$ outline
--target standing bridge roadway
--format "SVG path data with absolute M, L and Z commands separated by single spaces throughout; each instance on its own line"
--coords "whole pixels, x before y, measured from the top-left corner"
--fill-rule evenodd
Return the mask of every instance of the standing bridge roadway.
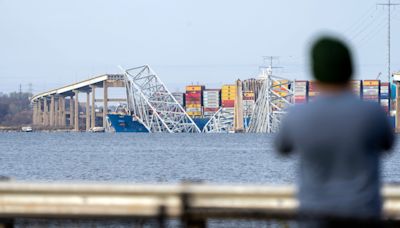
M 124 74 L 105 74 L 82 81 L 44 92 L 34 95 L 31 100 L 33 108 L 33 125 L 37 127 L 52 129 L 72 129 L 76 131 L 83 130 L 89 130 L 96 127 L 96 103 L 102 103 L 103 109 L 100 114 L 103 120 L 102 123 L 102 127 L 106 127 L 107 124 L 106 117 L 108 113 L 108 106 L 109 102 L 126 102 L 126 98 L 122 99 L 110 99 L 108 89 L 111 87 L 125 87 L 124 78 Z M 79 94 L 86 94 L 86 101 L 84 107 L 79 101 Z M 102 93 L 103 97 L 100 99 L 96 97 L 96 90 L 103 90 Z M 81 110 L 85 110 L 83 115 L 81 115 Z

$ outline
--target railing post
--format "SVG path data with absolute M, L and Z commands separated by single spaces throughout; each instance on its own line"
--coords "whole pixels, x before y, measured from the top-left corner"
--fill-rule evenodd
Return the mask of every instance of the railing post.
M 207 226 L 207 220 L 203 218 L 196 218 L 193 214 L 193 212 L 191 208 L 191 197 L 189 193 L 184 193 L 181 195 L 182 215 L 181 221 L 184 228 L 206 228 Z
M 12 219 L 0 219 L 0 228 L 14 228 L 14 220 Z

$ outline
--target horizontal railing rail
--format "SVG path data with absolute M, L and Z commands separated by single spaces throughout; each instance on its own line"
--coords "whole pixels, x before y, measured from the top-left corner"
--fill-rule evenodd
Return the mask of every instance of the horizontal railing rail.
M 295 197 L 296 190 L 294 186 L 236 185 L 177 184 L 166 185 L 138 184 L 110 184 L 88 183 L 77 184 L 73 183 L 27 183 L 8 181 L 10 182 L 0 182 L 0 218 L 10 219 L 19 218 L 160 218 L 178 218 L 185 220 L 203 221 L 209 218 L 260 219 L 292 219 L 296 218 L 298 203 Z M 400 221 L 400 186 L 392 185 L 385 185 L 382 191 L 384 202 L 384 217 L 389 220 Z

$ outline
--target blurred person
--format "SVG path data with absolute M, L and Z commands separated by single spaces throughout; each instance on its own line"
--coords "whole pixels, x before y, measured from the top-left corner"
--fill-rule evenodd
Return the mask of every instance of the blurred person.
M 380 169 L 380 158 L 384 151 L 388 151 L 392 148 L 394 141 L 394 134 L 387 116 L 378 103 L 363 101 L 352 94 L 350 83 L 353 73 L 353 65 L 352 58 L 349 48 L 341 40 L 331 37 L 323 37 L 316 41 L 311 48 L 311 69 L 321 95 L 312 102 L 292 107 L 281 124 L 281 129 L 275 140 L 275 145 L 278 151 L 283 154 L 289 154 L 294 152 L 299 154 L 299 177 L 298 198 L 300 203 L 299 210 L 300 216 L 311 219 L 307 222 L 300 224 L 308 227 L 343 227 L 343 225 L 355 227 L 380 227 L 382 209 Z

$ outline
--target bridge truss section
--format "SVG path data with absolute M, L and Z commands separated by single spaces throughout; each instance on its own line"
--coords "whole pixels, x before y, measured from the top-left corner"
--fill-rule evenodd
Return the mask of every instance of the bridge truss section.
M 200 133 L 200 130 L 184 109 L 177 101 L 157 75 L 148 65 L 147 65 L 124 70 L 124 72 L 128 104 L 128 108 L 132 115 L 147 128 L 149 132 L 182 133 Z
M 204 133 L 228 133 L 233 132 L 234 128 L 234 108 L 220 108 L 209 121 L 208 121 L 203 130 Z
M 290 80 L 267 73 L 260 93 L 255 105 L 255 109 L 251 118 L 249 127 L 247 132 L 252 133 L 274 133 L 279 130 L 280 124 L 282 119 L 286 113 L 286 109 L 293 104 L 294 100 L 294 91 L 293 93 L 294 82 Z M 284 92 L 278 92 L 279 90 Z

